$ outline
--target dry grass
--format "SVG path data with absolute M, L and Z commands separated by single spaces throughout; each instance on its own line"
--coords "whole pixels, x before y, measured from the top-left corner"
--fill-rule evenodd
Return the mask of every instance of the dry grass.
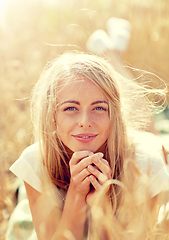
M 168 64 L 169 60 L 168 47 L 169 25 L 169 7 L 168 0 L 144 0 L 140 1 L 136 0 L 92 0 L 94 1 L 86 0 L 81 1 L 75 0 L 70 1 L 65 0 L 59 5 L 46 5 L 43 0 L 32 1 L 12 0 L 7 8 L 1 21 L 0 30 L 0 94 L 1 98 L 0 105 L 1 114 L 0 115 L 0 153 L 1 201 L 0 208 L 7 206 L 9 202 L 5 199 L 10 196 L 10 183 L 13 176 L 9 173 L 8 168 L 18 157 L 25 147 L 31 143 L 32 136 L 31 131 L 31 125 L 29 111 L 29 100 L 32 87 L 37 80 L 45 63 L 64 51 L 64 50 L 75 49 L 85 51 L 85 44 L 87 39 L 93 31 L 99 28 L 106 30 L 106 20 L 112 16 L 125 18 L 131 22 L 132 26 L 132 31 L 131 40 L 127 51 L 122 58 L 134 67 L 143 69 L 154 72 L 165 80 L 169 86 L 169 75 Z M 8 214 L 1 213 L 0 218 L 0 225 L 6 217 L 8 220 Z M 4 232 L 0 231 L 0 239 L 4 239 Z M 45 43 L 54 44 L 56 46 L 51 46 Z M 12 207 L 8 209 L 10 214 Z

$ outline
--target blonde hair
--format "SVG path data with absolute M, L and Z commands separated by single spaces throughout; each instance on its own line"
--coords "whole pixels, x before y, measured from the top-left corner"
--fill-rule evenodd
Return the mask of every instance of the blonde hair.
M 144 109 L 140 109 L 140 115 L 138 108 L 135 115 L 133 111 L 133 105 L 138 97 L 138 95 L 143 102 L 143 96 L 135 83 L 121 76 L 115 71 L 110 63 L 104 59 L 90 54 L 75 52 L 68 52 L 70 53 L 65 53 L 47 65 L 42 74 L 39 80 L 34 88 L 32 102 L 32 118 L 35 129 L 35 136 L 42 145 L 42 154 L 45 167 L 46 167 L 52 182 L 58 187 L 65 189 L 68 189 L 70 177 L 68 158 L 64 146 L 57 135 L 55 117 L 57 103 L 56 101 L 58 92 L 70 81 L 80 75 L 90 80 L 100 88 L 108 99 L 110 120 L 110 129 L 109 136 L 107 140 L 106 155 L 113 173 L 113 177 L 119 180 L 121 179 L 121 173 L 123 169 L 123 163 L 128 154 L 133 152 L 130 147 L 130 142 L 128 138 L 127 131 L 128 127 L 144 126 L 145 122 L 145 113 L 149 112 L 144 110 L 144 117 L 142 114 Z M 140 106 L 145 105 L 141 103 Z

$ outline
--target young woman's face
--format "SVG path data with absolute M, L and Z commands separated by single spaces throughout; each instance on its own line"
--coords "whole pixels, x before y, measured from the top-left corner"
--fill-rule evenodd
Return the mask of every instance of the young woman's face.
M 101 90 L 93 83 L 87 79 L 83 79 L 79 77 L 78 79 L 71 80 L 61 91 L 58 96 L 58 106 L 56 115 L 57 133 L 64 144 L 70 149 L 74 152 L 84 150 L 88 150 L 94 152 L 98 150 L 104 152 L 104 149 L 102 149 L 108 137 L 110 124 L 108 100 Z

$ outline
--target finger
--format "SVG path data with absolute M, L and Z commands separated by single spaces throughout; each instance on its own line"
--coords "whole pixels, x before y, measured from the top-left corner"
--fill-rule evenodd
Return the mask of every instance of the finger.
M 79 161 L 81 162 L 79 162 L 74 165 L 70 164 L 70 170 L 71 176 L 73 176 L 77 175 L 82 171 L 87 168 L 87 166 L 91 164 L 92 162 L 91 157 L 86 157 L 83 159 Z
M 102 158 L 101 160 L 106 166 L 110 166 L 109 165 L 108 161 Z
M 88 167 L 88 165 L 92 164 L 93 162 L 93 155 L 94 157 L 95 158 L 99 160 L 103 157 L 103 154 L 101 153 L 96 153 L 94 154 L 93 154 L 88 157 L 84 158 L 78 163 L 79 165 L 82 169 Z
M 107 169 L 107 173 L 108 179 L 111 179 L 112 177 L 112 169 L 111 169 L 109 164 L 108 161 L 102 158 L 101 160 L 108 168 Z M 106 174 L 106 171 L 105 172 Z
M 70 165 L 74 165 L 78 163 L 81 159 L 91 156 L 93 153 L 90 151 L 77 151 L 79 152 L 74 152 L 71 159 L 69 163 Z
M 88 166 L 88 171 L 99 180 L 97 181 L 102 185 L 108 180 L 108 176 L 99 171 L 97 168 L 91 165 Z
M 94 154 L 92 152 L 86 151 L 82 151 L 80 152 L 76 152 L 72 158 L 77 159 L 74 162 L 78 162 L 74 165 L 73 166 L 73 159 L 71 164 L 70 162 L 70 172 L 72 177 L 78 175 L 82 170 L 87 168 L 88 166 L 88 165 L 92 164 L 93 158 L 94 155 L 96 157 L 94 158 L 100 159 L 104 156 L 103 155 L 102 153 L 98 153 Z M 84 159 L 79 160 L 80 157 L 85 156 L 87 155 L 91 155 L 87 157 L 82 158 Z
M 97 167 L 100 171 L 101 172 L 108 177 L 109 180 L 111 178 L 111 174 L 112 172 L 110 167 L 108 163 L 105 159 L 100 159 L 93 157 L 93 162 Z
M 89 188 L 88 190 L 89 192 L 90 187 L 90 182 L 89 177 L 91 176 L 87 177 L 83 180 L 81 184 L 81 188 L 84 189 Z
M 92 175 L 88 177 L 89 180 L 91 184 L 92 184 L 96 191 L 100 190 L 101 188 L 101 186 L 97 180 L 93 175 Z
M 74 192 L 76 195 L 76 192 L 80 192 L 78 193 L 86 195 L 89 191 L 90 189 L 90 182 L 89 177 L 86 177 L 82 182 L 72 182 L 71 180 L 71 184 L 73 183 L 74 185 Z
M 73 181 L 77 184 L 83 182 L 81 181 L 85 181 L 83 180 L 90 175 L 91 175 L 91 172 L 86 168 L 84 169 L 78 174 L 74 176 L 72 176 Z

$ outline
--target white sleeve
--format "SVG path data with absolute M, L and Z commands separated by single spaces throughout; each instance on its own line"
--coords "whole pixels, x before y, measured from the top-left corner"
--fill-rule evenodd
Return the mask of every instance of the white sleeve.
M 140 170 L 144 175 L 148 177 L 148 190 L 151 197 L 153 197 L 162 191 L 169 189 L 169 172 L 165 163 L 160 137 L 157 136 L 151 133 L 143 132 L 138 132 L 137 135 L 134 140 L 136 148 L 136 162 L 138 163 Z
M 39 144 L 37 143 L 34 144 L 25 149 L 17 161 L 15 161 L 13 165 L 10 168 L 10 169 L 17 177 L 21 179 L 27 183 L 35 189 L 40 192 L 42 191 L 41 182 L 41 169 L 42 165 L 41 160 L 39 148 Z

